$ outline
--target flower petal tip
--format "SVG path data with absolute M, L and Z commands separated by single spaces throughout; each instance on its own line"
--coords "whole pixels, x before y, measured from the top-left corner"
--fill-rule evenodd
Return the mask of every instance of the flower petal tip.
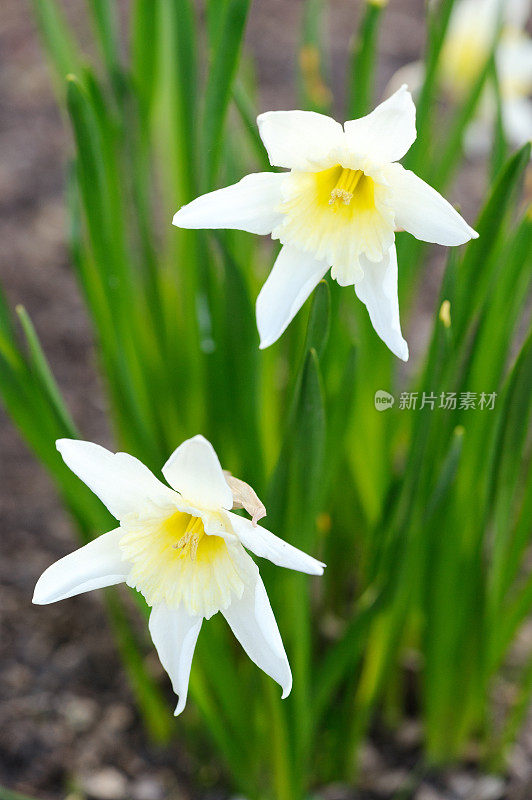
M 40 593 L 38 589 L 38 584 L 35 588 L 32 599 L 32 603 L 36 605 L 43 605 L 47 604 L 47 600 Z
M 290 677 L 290 681 L 289 684 L 284 687 L 283 688 L 282 695 L 281 699 L 285 699 L 290 695 L 292 687 L 292 680 Z
M 408 345 L 406 341 L 403 341 L 402 345 L 399 349 L 397 353 L 398 357 L 406 363 L 409 359 L 409 350 Z
M 180 697 L 179 699 L 173 714 L 175 718 L 176 717 L 180 716 L 184 709 L 186 704 L 186 700 L 182 702 Z
M 54 597 L 53 593 L 50 592 L 50 588 L 47 588 L 43 581 L 41 575 L 35 586 L 32 599 L 32 603 L 36 605 L 47 605 L 56 601 L 57 597 Z
M 177 227 L 182 227 L 183 216 L 182 211 L 184 207 L 183 207 L 177 211 L 174 215 L 172 221 L 172 225 L 176 226 Z
M 66 446 L 67 448 L 69 444 L 73 440 L 66 438 L 57 439 L 55 443 L 57 451 L 62 454 Z

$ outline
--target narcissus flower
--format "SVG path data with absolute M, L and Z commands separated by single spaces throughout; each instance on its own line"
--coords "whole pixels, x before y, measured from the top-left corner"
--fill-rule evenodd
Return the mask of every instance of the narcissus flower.
M 272 609 L 257 567 L 244 548 L 281 566 L 316 575 L 322 574 L 324 565 L 247 519 L 231 512 L 232 507 L 246 507 L 249 498 L 254 509 L 260 501 L 248 486 L 239 480 L 236 503 L 212 445 L 200 435 L 180 444 L 161 471 L 172 488 L 160 481 L 137 459 L 125 453 L 113 453 L 93 443 L 65 439 L 58 441 L 57 446 L 65 462 L 105 504 L 120 525 L 51 565 L 36 583 L 33 602 L 39 604 L 51 603 L 90 590 L 125 582 L 143 594 L 151 610 L 149 629 L 162 664 L 169 675 L 178 700 L 176 715 L 185 707 L 192 659 L 202 621 L 221 611 L 249 657 L 281 686 L 285 698 L 291 690 L 291 671 Z
M 495 55 L 502 102 L 502 120 L 506 136 L 512 145 L 520 146 L 532 139 L 532 40 L 526 32 L 526 25 L 531 9 L 530 0 L 461 0 L 454 5 L 441 55 L 440 68 L 441 82 L 446 92 L 459 103 L 464 102 L 485 65 L 497 40 Z M 490 147 L 497 110 L 495 93 L 492 85 L 488 83 L 481 97 L 476 117 L 467 130 L 465 142 L 469 154 L 484 153 Z M 393 78 L 390 87 L 397 86 L 406 80 L 414 91 L 420 88 L 424 78 L 424 64 L 415 62 L 400 69 Z
M 416 139 L 415 107 L 406 86 L 402 87 L 366 117 L 341 124 L 322 114 L 300 111 L 267 112 L 258 117 L 259 130 L 272 166 L 287 168 L 290 172 L 250 174 L 234 185 L 203 195 L 177 211 L 172 223 L 183 228 L 233 228 L 272 236 L 284 245 L 258 298 L 256 309 L 261 348 L 266 348 L 278 339 L 327 270 L 342 286 L 353 285 L 358 296 L 365 304 L 376 332 L 393 352 L 406 361 L 409 349 L 401 333 L 398 302 L 395 230 L 404 229 L 420 239 L 445 245 L 460 245 L 477 235 L 454 208 L 430 186 L 398 163 Z

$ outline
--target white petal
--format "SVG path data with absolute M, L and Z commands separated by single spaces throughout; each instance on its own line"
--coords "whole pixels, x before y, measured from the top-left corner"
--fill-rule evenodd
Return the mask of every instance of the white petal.
M 250 550 L 257 556 L 266 558 L 276 565 L 314 575 L 322 575 L 325 565 L 258 525 L 253 525 L 252 521 L 230 512 L 229 516 L 234 530 L 244 547 Z
M 508 138 L 514 146 L 520 147 L 532 139 L 532 101 L 526 98 L 516 98 L 504 102 L 502 110 L 505 130 Z
M 315 171 L 332 150 L 342 146 L 344 137 L 342 126 L 330 117 L 315 112 L 295 110 L 291 111 L 274 111 L 261 114 L 257 119 L 260 135 L 268 153 L 270 163 L 274 166 L 300 170 Z
M 202 624 L 202 617 L 192 616 L 187 613 L 183 605 L 176 609 L 167 607 L 164 603 L 154 607 L 151 612 L 149 622 L 149 628 L 152 639 L 158 653 L 160 661 L 170 678 L 174 692 L 178 697 L 178 702 L 174 714 L 179 715 L 184 709 L 186 702 L 192 660 L 197 640 Z
M 247 175 L 236 184 L 202 195 L 180 209 L 173 217 L 173 224 L 179 227 L 193 229 L 201 228 L 212 229 L 236 229 L 258 234 L 268 234 L 283 218 L 277 209 L 282 201 L 281 187 L 285 174 L 264 172 Z
M 260 348 L 264 349 L 274 343 L 282 334 L 315 287 L 324 276 L 329 267 L 325 261 L 316 261 L 312 256 L 286 244 L 281 250 L 268 277 L 257 298 L 256 307 L 257 323 L 260 336 Z
M 391 189 L 391 204 L 395 211 L 396 226 L 406 230 L 419 239 L 449 246 L 461 245 L 478 235 L 452 206 L 438 192 L 409 170 L 404 169 L 401 165 L 395 164 L 388 167 L 385 174 Z
M 364 271 L 364 277 L 355 283 L 355 290 L 358 297 L 366 306 L 373 326 L 376 332 L 393 353 L 404 361 L 408 360 L 408 346 L 402 335 L 400 326 L 397 282 L 398 278 L 397 257 L 395 245 L 390 248 L 385 259 L 380 263 L 373 263 L 362 257 L 361 261 Z
M 416 111 L 411 95 L 405 84 L 399 90 L 378 106 L 368 115 L 359 119 L 346 122 L 344 126 L 349 146 L 357 155 L 366 156 L 374 163 L 381 164 L 395 161 L 403 157 L 416 139 L 415 115 Z
M 216 510 L 221 508 L 232 509 L 233 500 L 231 491 L 226 481 L 217 455 L 211 444 L 200 434 L 182 443 L 170 457 L 164 466 L 162 471 L 168 483 L 188 501 L 200 509 Z
M 278 683 L 283 689 L 283 700 L 291 692 L 292 680 L 290 668 L 275 618 L 263 583 L 257 569 L 256 582 L 247 586 L 240 601 L 235 598 L 223 613 L 233 632 L 252 661 Z
M 62 558 L 46 569 L 39 579 L 34 590 L 33 603 L 41 605 L 58 601 L 91 590 L 109 586 L 125 581 L 131 566 L 123 561 L 119 544 L 120 538 L 124 535 L 122 529 L 118 528 L 102 535 L 75 551 Z
M 120 520 L 129 513 L 142 512 L 148 503 L 164 508 L 173 507 L 175 495 L 172 491 L 156 478 L 142 462 L 126 453 L 114 453 L 94 443 L 67 439 L 61 439 L 56 442 L 57 447 L 67 465 L 105 504 L 113 516 Z

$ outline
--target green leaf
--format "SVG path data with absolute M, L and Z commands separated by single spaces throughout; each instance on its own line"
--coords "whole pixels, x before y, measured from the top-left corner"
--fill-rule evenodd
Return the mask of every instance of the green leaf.
M 58 90 L 64 93 L 64 79 L 68 74 L 79 72 L 82 66 L 80 55 L 79 45 L 75 40 L 72 33 L 58 4 L 53 0 L 32 0 L 33 11 L 45 49 L 55 73 L 54 78 Z
M 119 54 L 120 47 L 118 37 L 117 9 L 116 4 L 107 0 L 87 0 L 91 13 L 97 40 L 100 47 L 110 80 L 118 99 L 121 100 L 125 89 Z
M 469 243 L 457 275 L 454 315 L 457 339 L 459 340 L 469 320 L 478 308 L 479 300 L 492 274 L 487 268 L 493 255 L 496 240 L 502 229 L 516 191 L 530 159 L 530 144 L 528 143 L 510 158 L 497 178 L 491 194 L 482 211 L 476 225 L 479 238 Z
M 301 372 L 298 378 L 287 425 L 285 439 L 268 494 L 267 508 L 269 522 L 281 536 L 306 552 L 316 554 L 316 521 L 322 476 L 325 441 L 325 411 L 318 357 L 312 348 L 306 355 Z M 311 702 L 311 658 L 309 576 L 294 574 L 285 578 L 282 596 L 276 591 L 274 596 L 287 600 L 291 615 L 292 665 L 294 678 L 293 701 L 295 707 L 296 745 L 294 771 L 297 779 L 303 784 L 313 736 L 313 720 L 310 714 Z
M 236 74 L 249 7 L 251 0 L 227 0 L 219 22 L 220 28 L 208 75 L 204 101 L 202 150 L 204 158 L 204 166 L 203 189 L 208 190 L 213 188 L 220 157 L 222 137 L 227 109 L 231 97 L 233 80 Z
M 349 78 L 349 93 L 346 118 L 350 120 L 364 116 L 372 109 L 373 103 L 374 84 L 376 75 L 376 60 L 379 30 L 385 4 L 371 0 L 365 1 L 362 19 L 350 55 Z
M 237 109 L 241 117 L 244 128 L 252 147 L 261 169 L 264 171 L 276 171 L 270 164 L 267 153 L 258 132 L 258 128 L 256 123 L 257 111 L 248 94 L 241 80 L 237 79 L 234 83 L 233 88 L 233 98 Z
M 302 39 L 299 51 L 299 80 L 302 98 L 302 107 L 322 113 L 329 113 L 333 95 L 327 85 L 326 72 L 326 43 L 324 34 L 327 27 L 326 13 L 329 5 L 323 0 L 306 0 L 303 7 L 302 28 Z
M 159 21 L 160 11 L 159 4 L 150 0 L 135 0 L 131 17 L 131 46 L 132 50 L 131 61 L 132 76 L 144 119 L 150 115 L 157 87 L 158 73 L 158 58 L 160 51 L 159 38 Z
M 417 140 L 404 159 L 404 166 L 417 172 L 421 165 L 429 160 L 429 148 L 433 138 L 432 131 L 434 110 L 437 106 L 435 98 L 439 80 L 439 72 L 441 55 L 454 6 L 456 0 L 447 0 L 433 4 L 428 10 L 427 43 L 424 61 L 424 79 L 420 94 L 416 104 L 416 124 L 418 135 Z
M 469 124 L 472 120 L 481 98 L 486 83 L 493 66 L 494 55 L 491 53 L 473 85 L 466 99 L 459 107 L 447 131 L 440 151 L 434 159 L 435 166 L 430 173 L 429 183 L 440 191 L 444 189 L 459 161 L 462 151 L 464 135 Z
M 505 556 L 512 541 L 511 536 L 512 528 L 510 522 L 514 505 L 514 496 L 519 486 L 523 465 L 523 458 L 532 412 L 532 401 L 530 393 L 532 382 L 532 333 L 530 333 L 509 376 L 502 398 L 488 472 L 488 508 L 495 509 L 496 531 L 493 547 L 491 568 L 492 588 L 495 608 L 499 608 L 503 599 L 502 593 L 506 585 L 505 576 Z
M 44 353 L 32 322 L 24 307 L 19 304 L 16 309 L 24 331 L 29 350 L 31 364 L 44 393 L 58 417 L 59 423 L 63 426 L 69 437 L 78 439 L 78 433 L 75 425 L 63 401 L 61 394 Z
M 508 144 L 504 127 L 503 112 L 500 81 L 496 61 L 494 60 L 491 71 L 491 83 L 493 87 L 495 95 L 496 111 L 494 125 L 494 132 L 491 162 L 491 176 L 494 180 L 503 166 L 508 154 Z
M 323 280 L 318 285 L 313 295 L 313 299 L 308 323 L 305 347 L 305 352 L 314 349 L 319 359 L 321 359 L 327 344 L 330 326 L 330 320 L 331 302 L 329 285 L 327 281 Z

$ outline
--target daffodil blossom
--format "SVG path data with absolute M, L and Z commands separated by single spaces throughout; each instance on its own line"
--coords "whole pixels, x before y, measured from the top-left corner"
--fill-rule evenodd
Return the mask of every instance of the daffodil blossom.
M 526 32 L 526 24 L 531 8 L 530 0 L 461 0 L 454 5 L 441 56 L 440 77 L 445 91 L 458 102 L 464 102 L 490 55 L 500 27 L 495 53 L 501 97 L 502 120 L 506 136 L 512 145 L 520 146 L 532 139 L 532 40 Z M 483 154 L 490 148 L 497 109 L 494 88 L 489 84 L 483 92 L 475 118 L 466 131 L 465 144 L 469 154 Z M 420 88 L 424 78 L 424 66 L 420 61 L 401 67 L 390 83 L 390 90 L 407 80 L 414 92 Z
M 281 566 L 316 575 L 322 574 L 324 565 L 247 519 L 232 513 L 235 501 L 212 445 L 203 436 L 195 436 L 179 446 L 161 470 L 169 485 L 162 483 L 137 459 L 125 453 L 113 453 L 94 443 L 63 439 L 56 444 L 67 466 L 99 497 L 119 523 L 117 528 L 99 537 L 53 564 L 39 577 L 32 602 L 39 604 L 55 602 L 90 590 L 125 582 L 142 593 L 151 609 L 149 630 L 163 666 L 168 673 L 178 700 L 175 715 L 185 708 L 192 659 L 202 621 L 221 611 L 249 657 L 282 687 L 283 698 L 290 693 L 292 680 L 290 668 L 273 612 L 257 567 L 244 548 Z M 244 505 L 241 495 L 235 505 Z M 252 502 L 259 501 L 253 493 Z
M 283 173 L 266 172 L 247 175 L 237 184 L 205 194 L 178 210 L 172 223 L 183 228 L 235 228 L 258 234 L 269 234 L 283 245 L 271 272 L 258 297 L 256 309 L 261 348 L 266 348 L 278 339 L 328 269 L 341 286 L 354 285 L 357 296 L 366 306 L 372 323 L 379 336 L 397 356 L 407 361 L 409 348 L 401 333 L 397 289 L 397 266 L 395 230 L 404 229 L 420 239 L 445 245 L 460 245 L 477 235 L 454 208 L 429 185 L 398 163 L 416 139 L 415 107 L 407 87 L 403 86 L 367 116 L 341 124 L 322 114 L 295 110 L 266 112 L 258 117 L 259 131 L 273 166 L 291 170 Z

